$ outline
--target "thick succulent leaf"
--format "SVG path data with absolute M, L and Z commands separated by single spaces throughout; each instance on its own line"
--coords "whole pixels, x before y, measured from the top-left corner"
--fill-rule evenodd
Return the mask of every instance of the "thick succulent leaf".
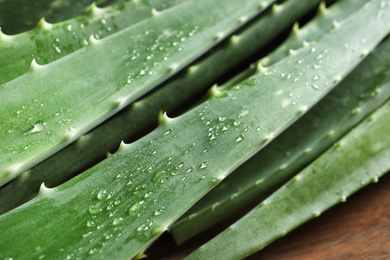
M 348 196 L 371 182 L 377 182 L 378 178 L 390 170 L 390 123 L 390 104 L 388 101 L 383 107 L 379 109 L 367 119 L 346 135 L 330 149 L 297 175 L 289 182 L 266 199 L 257 207 L 223 232 L 198 249 L 185 259 L 241 259 L 261 249 L 278 238 L 283 236 L 301 224 L 315 217 L 334 205 L 345 201 Z
M 225 0 L 211 1 L 202 0 L 188 2 L 166 10 L 127 29 L 100 40 L 91 38 L 88 46 L 47 65 L 41 66 L 33 61 L 29 72 L 0 87 L 0 99 L 2 103 L 0 110 L 0 154 L 0 184 L 4 184 L 72 142 L 147 92 L 205 52 L 242 25 L 243 17 L 250 19 L 266 8 L 274 0 L 263 0 L 261 5 L 252 1 Z M 200 11 L 205 15 L 199 16 Z
M 7 236 L 0 237 L 1 257 L 19 258 L 26 254 L 30 257 L 48 256 L 65 257 L 91 257 L 104 259 L 111 258 L 127 258 L 135 255 L 159 235 L 194 202 L 235 168 L 262 147 L 301 115 L 304 111 L 312 106 L 362 60 L 361 54 L 372 50 L 390 31 L 390 12 L 381 12 L 380 1 L 372 0 L 362 9 L 315 44 L 299 51 L 296 56 L 288 58 L 242 83 L 232 90 L 215 93 L 214 98 L 175 119 L 162 118 L 163 122 L 158 129 L 141 139 L 129 145 L 123 144 L 117 153 L 89 170 L 58 187 L 50 190 L 42 186 L 40 195 L 26 204 L 0 216 L 0 225 Z M 323 70 L 321 75 L 303 65 L 299 65 L 298 60 L 304 60 L 305 64 L 316 61 L 321 53 Z M 289 73 L 299 77 L 298 81 L 282 78 L 280 73 Z M 286 99 L 297 104 L 284 107 Z M 320 85 L 319 89 L 313 89 L 309 83 Z M 333 63 L 342 54 L 345 59 Z M 362 33 L 367 40 L 361 41 Z M 30 216 L 40 216 L 32 220 Z M 337 38 L 338 44 L 332 45 Z M 352 48 L 345 48 L 345 43 Z
M 287 40 L 269 55 L 261 61 L 263 66 L 268 66 L 287 56 L 290 50 L 294 50 L 301 47 L 304 42 L 310 42 L 317 39 L 319 37 L 325 32 L 329 30 L 351 14 L 363 6 L 366 2 L 366 0 L 343 0 L 335 2 L 328 10 L 323 3 L 319 9 L 316 18 L 311 21 L 300 29 L 299 30 L 298 24 L 296 24 Z
M 153 16 L 153 9 L 162 10 L 186 1 L 188 0 L 154 0 L 146 2 L 121 2 L 105 8 L 99 8 L 92 4 L 87 13 L 81 16 L 55 24 L 48 24 L 45 20 L 41 20 L 35 29 L 14 36 L 10 36 L 0 33 L 0 75 L 0 85 L 5 83 L 27 72 L 33 58 L 40 65 L 46 64 L 65 56 L 89 44 L 88 39 L 92 34 L 96 39 L 100 39 L 132 25 L 142 20 Z
M 357 68 L 335 89 L 301 119 L 279 136 L 264 149 L 255 155 L 197 203 L 178 221 L 170 228 L 170 232 L 178 244 L 183 242 L 242 209 L 274 189 L 288 180 L 300 169 L 318 156 L 351 128 L 389 98 L 390 92 L 390 75 L 388 69 L 390 65 L 390 57 L 386 54 L 390 53 L 390 39 L 388 39 Z M 307 25 L 317 23 L 315 19 Z M 340 7 L 335 4 L 336 11 Z
M 32 29 L 41 17 L 47 18 L 50 22 L 59 22 L 82 14 L 87 7 L 94 2 L 98 5 L 106 5 L 116 1 L 117 0 L 99 0 L 95 1 L 91 0 L 37 0 L 33 1 L 25 0 L 0 0 L 0 28 L 5 32 L 9 34 L 15 34 L 27 30 Z
M 36 195 L 42 182 L 49 187 L 57 186 L 88 167 L 94 162 L 101 160 L 106 156 L 107 151 L 112 151 L 116 149 L 121 140 L 133 140 L 145 129 L 157 123 L 158 114 L 161 110 L 169 112 L 186 102 L 200 91 L 213 84 L 228 71 L 241 62 L 250 57 L 260 48 L 268 43 L 271 38 L 275 37 L 295 20 L 319 3 L 319 0 L 313 0 L 305 2 L 298 0 L 290 0 L 284 4 L 267 11 L 266 15 L 260 17 L 245 27 L 237 34 L 227 39 L 223 43 L 183 72 L 163 84 L 153 93 L 139 100 L 133 105 L 106 121 L 91 132 L 47 159 L 35 167 L 21 175 L 0 189 L 0 213 L 3 213 L 23 203 Z

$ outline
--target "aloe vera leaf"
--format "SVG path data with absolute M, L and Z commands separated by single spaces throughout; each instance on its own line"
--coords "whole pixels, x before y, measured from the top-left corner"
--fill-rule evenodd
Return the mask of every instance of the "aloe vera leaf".
M 109 0 L 100 0 L 96 1 L 88 0 L 63 0 L 59 1 L 51 0 L 32 1 L 20 0 L 0 0 L 0 28 L 5 32 L 9 34 L 16 34 L 33 28 L 40 18 L 44 17 L 53 22 L 59 22 L 82 14 L 85 9 L 94 2 L 98 5 L 106 5 L 115 1 Z
M 271 39 L 301 15 L 315 6 L 320 1 L 308 1 L 304 3 L 299 0 L 292 0 L 269 11 L 265 17 L 261 17 L 255 22 L 247 26 L 238 34 L 226 40 L 221 47 L 216 48 L 213 52 L 176 77 L 164 84 L 152 95 L 142 99 L 132 106 L 98 127 L 98 129 L 83 137 L 75 143 L 55 154 L 43 162 L 17 178 L 0 189 L 0 214 L 5 212 L 27 201 L 37 194 L 41 183 L 45 182 L 46 186 L 52 187 L 60 184 L 91 164 L 91 163 L 104 158 L 107 151 L 112 151 L 121 140 L 131 139 L 144 129 L 155 123 L 159 111 L 170 111 L 190 98 L 193 94 L 216 81 L 223 73 L 250 56 L 258 49 L 262 47 Z M 278 28 L 274 28 L 268 24 L 279 24 Z
M 262 150 L 237 169 L 219 185 L 211 191 L 189 210 L 182 219 L 178 221 L 170 228 L 170 232 L 177 243 L 181 244 L 185 241 L 246 206 L 285 182 L 293 176 L 295 172 L 315 158 L 342 135 L 389 98 L 390 94 L 390 76 L 387 69 L 390 65 L 390 60 L 386 54 L 390 52 L 390 43 L 387 39 L 387 46 L 383 47 L 381 51 L 368 58 L 348 77 L 334 90 L 302 118 Z
M 0 97 L 2 104 L 0 109 L 1 137 L 0 184 L 4 184 L 64 147 L 102 122 L 150 90 L 202 54 L 242 25 L 242 17 L 252 18 L 273 1 L 262 1 L 260 6 L 252 1 L 244 2 L 236 0 L 223 1 L 222 7 L 213 8 L 220 5 L 222 0 L 212 2 L 203 0 L 194 2 L 190 1 L 166 10 L 129 28 L 101 40 L 91 39 L 89 48 L 83 48 L 61 59 L 44 66 L 40 66 L 33 62 L 29 72 L 0 87 Z M 196 14 L 202 11 L 207 18 Z M 12 146 L 6 145 L 12 142 Z
M 341 0 L 343 1 L 338 1 L 332 5 L 329 9 L 325 7 L 325 3 L 321 5 L 316 16 L 316 19 L 312 19 L 308 24 L 299 29 L 297 23 L 294 27 L 288 39 L 269 55 L 261 61 L 263 66 L 268 66 L 280 60 L 286 56 L 290 50 L 293 50 L 301 47 L 304 42 L 309 42 L 315 40 L 323 34 L 345 18 L 363 6 L 367 2 L 364 0 Z
M 347 131 L 389 98 L 390 92 L 390 75 L 388 71 L 390 60 L 386 53 L 390 53 L 390 42 L 388 38 L 381 46 L 364 61 L 336 88 L 302 118 L 262 150 L 237 169 L 220 184 L 194 205 L 183 217 L 170 227 L 170 232 L 177 243 L 180 244 L 233 214 L 241 210 L 249 204 L 263 196 L 288 180 L 301 168 L 312 161 Z
M 241 259 L 263 248 L 270 243 L 305 222 L 319 215 L 329 208 L 345 200 L 353 193 L 371 182 L 376 182 L 378 178 L 390 170 L 390 134 L 390 101 L 383 106 L 376 111 L 362 123 L 346 135 L 331 148 L 312 163 L 285 185 L 270 196 L 257 207 L 219 235 L 191 254 L 187 259 Z
M 162 1 L 155 0 L 147 2 L 123 2 L 104 8 L 99 8 L 92 4 L 88 11 L 82 16 L 55 24 L 48 24 L 45 20 L 41 20 L 35 29 L 17 35 L 11 36 L 0 33 L 0 73 L 0 85 L 26 73 L 30 67 L 32 58 L 40 65 L 49 63 L 88 45 L 88 38 L 92 35 L 97 39 L 105 37 L 132 25 L 153 15 L 153 9 L 163 10 L 188 0 L 166 0 Z
M 60 186 L 49 190 L 42 185 L 40 194 L 29 202 L 0 216 L 0 225 L 7 236 L 0 237 L 1 257 L 22 257 L 25 253 L 30 257 L 48 256 L 65 257 L 70 256 L 108 258 L 129 258 L 147 246 L 193 203 L 235 168 L 267 143 L 302 114 L 303 106 L 308 109 L 362 60 L 361 52 L 370 51 L 390 32 L 390 12 L 379 6 L 380 0 L 372 0 L 315 44 L 299 51 L 296 55 L 280 62 L 244 82 L 231 90 L 218 93 L 210 100 L 175 119 L 164 118 L 158 129 L 129 145 L 122 144 L 120 150 L 102 162 Z M 322 66 L 324 70 L 316 82 L 322 87 L 316 90 L 298 82 L 286 83 L 286 79 L 280 77 L 280 72 L 302 73 L 300 81 L 312 80 L 318 71 L 306 70 L 306 66 L 290 66 L 302 58 L 307 62 L 316 60 L 319 53 L 324 53 Z M 298 103 L 296 109 L 292 106 L 286 109 L 281 106 L 286 97 L 282 95 L 275 95 L 284 84 L 287 89 L 293 88 L 299 98 L 289 97 Z M 360 42 L 360 34 L 364 34 L 368 41 Z M 344 59 L 334 63 L 342 52 Z M 339 43 L 330 49 L 336 38 Z M 345 43 L 354 48 L 344 49 Z M 264 125 L 263 129 L 258 130 L 259 124 Z M 32 220 L 30 216 L 39 216 Z
M 274 9 L 267 11 L 267 15 L 248 25 L 239 33 L 226 40 L 222 45 L 193 65 L 186 71 L 161 86 L 155 93 L 138 101 L 132 106 L 101 125 L 95 130 L 47 159 L 35 167 L 21 175 L 0 189 L 0 214 L 5 212 L 27 201 L 37 194 L 41 183 L 45 182 L 46 186 L 52 187 L 60 184 L 84 169 L 93 162 L 103 159 L 107 151 L 112 151 L 118 144 L 122 140 L 132 139 L 140 133 L 141 129 L 145 129 L 155 123 L 159 111 L 170 111 L 193 96 L 193 94 L 214 83 L 223 73 L 250 56 L 259 48 L 264 45 L 286 27 L 304 13 L 314 7 L 319 1 L 311 1 L 303 2 L 299 0 L 290 0 Z M 172 93 L 181 93 L 179 99 Z

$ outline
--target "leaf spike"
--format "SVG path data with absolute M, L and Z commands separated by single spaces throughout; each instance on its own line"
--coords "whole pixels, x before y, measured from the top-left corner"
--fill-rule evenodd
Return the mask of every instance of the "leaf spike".
M 0 42 L 10 40 L 12 37 L 11 36 L 6 34 L 3 32 L 2 33 L 2 29 L 0 26 Z
M 297 115 L 300 115 L 305 113 L 308 109 L 309 108 L 305 105 L 301 105 L 298 110 L 297 113 Z
M 261 59 L 263 60 L 259 60 L 261 61 L 257 63 L 256 71 L 259 73 L 263 74 L 267 72 L 268 70 L 268 68 L 264 66 L 268 63 L 268 59 L 266 58 Z
M 45 186 L 44 182 L 41 183 L 43 184 L 41 184 L 39 189 L 38 196 L 41 195 L 45 195 L 50 193 L 53 192 L 54 188 L 49 188 Z
M 321 15 L 325 15 L 327 11 L 328 10 L 326 6 L 326 2 L 324 1 L 325 0 L 321 1 L 318 7 L 318 14 Z
M 234 44 L 234 45 L 238 44 L 241 38 L 239 35 L 232 35 L 229 39 L 230 44 Z
M 216 34 L 215 34 L 213 38 L 214 41 L 219 41 L 224 37 L 224 33 L 220 32 Z
M 117 151 L 120 151 L 125 149 L 128 145 L 122 140 Z
M 339 201 L 342 202 L 346 202 L 347 198 L 345 195 L 341 195 L 339 198 Z
M 86 15 L 93 17 L 93 16 L 97 16 L 102 13 L 104 12 L 103 9 L 98 7 L 95 2 L 91 2 L 93 3 L 88 7 L 86 11 Z
M 132 109 L 142 109 L 143 105 L 144 107 L 144 101 L 142 100 L 138 100 L 140 101 L 136 101 L 132 103 L 131 104 Z
M 288 54 L 288 56 L 292 56 L 296 55 L 297 51 L 292 49 L 289 49 Z
M 293 25 L 291 32 L 293 35 L 298 35 L 298 34 L 300 30 L 299 22 L 295 22 Z
M 123 108 L 126 104 L 127 98 L 123 97 L 124 98 L 121 98 L 113 102 L 112 109 L 115 110 Z
M 308 47 L 312 44 L 310 42 L 304 41 L 302 43 L 303 48 L 304 47 Z
M 188 73 L 195 73 L 196 69 L 197 71 L 199 67 L 198 65 L 192 65 L 188 67 L 187 70 Z
M 33 58 L 32 62 L 31 60 L 29 71 L 33 71 L 31 72 L 37 71 L 43 67 L 44 66 L 37 63 L 35 58 Z
M 98 43 L 98 39 L 96 39 L 96 37 L 92 34 L 91 34 L 88 40 L 88 45 L 94 45 Z
M 218 97 L 220 96 L 222 92 L 219 89 L 217 84 L 214 84 L 209 90 L 209 95 L 211 98 Z
M 169 122 L 173 120 L 173 118 L 170 118 L 167 114 L 167 112 L 164 112 L 160 111 L 159 114 L 158 119 L 159 125 L 165 125 L 169 123 Z
M 272 14 L 274 14 L 274 15 L 278 13 L 281 9 L 281 6 L 278 4 L 276 3 L 272 5 L 271 10 Z
M 36 27 L 37 29 L 50 30 L 52 28 L 52 24 L 48 23 L 45 19 L 44 17 L 40 19 Z
M 248 19 L 248 17 L 246 16 L 242 16 L 238 19 L 238 23 L 240 24 L 244 24 Z
M 335 29 L 339 27 L 340 25 L 340 24 L 337 20 L 333 20 L 332 25 L 333 28 Z
M 173 72 L 179 67 L 178 64 L 174 63 L 170 66 L 169 67 L 167 70 L 168 75 L 169 74 Z
M 64 141 L 62 142 L 67 142 L 72 141 L 76 138 L 74 137 L 77 136 L 77 131 L 76 129 L 72 127 L 69 131 L 67 131 L 62 140 Z
M 316 211 L 312 213 L 312 218 L 315 218 L 320 216 L 322 214 L 318 211 Z
M 161 11 L 159 11 L 154 8 L 152 8 L 151 11 L 151 16 L 154 17 L 155 17 L 161 14 Z
M 24 182 L 28 180 L 31 176 L 31 170 L 28 170 L 24 172 L 23 173 L 16 177 L 17 182 L 23 183 Z

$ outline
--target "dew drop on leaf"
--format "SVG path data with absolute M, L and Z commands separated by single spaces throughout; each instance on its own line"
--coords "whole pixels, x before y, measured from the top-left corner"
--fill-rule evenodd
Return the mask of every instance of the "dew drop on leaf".
M 199 167 L 200 169 L 204 169 L 208 167 L 208 163 L 206 162 L 202 162 L 200 166 Z
M 41 132 L 45 130 L 47 126 L 47 123 L 43 121 L 38 121 L 34 124 L 33 128 L 28 132 L 31 133 L 37 133 Z

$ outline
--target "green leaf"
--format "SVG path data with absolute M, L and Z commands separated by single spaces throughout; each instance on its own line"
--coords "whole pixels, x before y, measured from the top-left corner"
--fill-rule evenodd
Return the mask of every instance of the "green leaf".
M 14 80 L 0 86 L 0 97 L 2 104 L 0 111 L 1 128 L 0 133 L 0 184 L 4 184 L 66 146 L 153 88 L 201 55 L 224 38 L 243 25 L 237 21 L 244 16 L 250 19 L 267 7 L 273 0 L 262 1 L 263 5 L 246 0 L 248 3 L 235 0 L 224 1 L 220 0 L 211 2 L 203 0 L 187 2 L 164 11 L 127 29 L 100 40 L 90 39 L 89 46 L 42 67 L 33 61 L 30 71 Z M 204 16 L 196 15 L 202 11 Z
M 297 175 L 289 182 L 266 199 L 257 207 L 227 229 L 191 254 L 185 259 L 242 259 L 261 249 L 278 238 L 283 236 L 301 224 L 319 215 L 329 208 L 345 200 L 353 193 L 371 182 L 377 182 L 378 178 L 390 170 L 390 138 L 389 134 L 390 130 L 390 102 L 387 102 L 384 106 L 346 135 L 330 149 Z
M 390 92 L 390 76 L 387 71 L 390 66 L 390 60 L 387 54 L 390 50 L 390 40 L 388 39 L 379 47 L 350 74 L 345 80 L 302 118 L 279 136 L 266 147 L 237 169 L 220 184 L 197 203 L 178 221 L 169 229 L 176 242 L 180 244 L 222 220 L 239 211 L 281 185 L 289 179 L 299 170 L 318 156 L 351 128 L 389 98 Z M 308 27 L 318 23 L 316 18 L 308 23 Z M 336 3 L 333 7 L 339 12 L 339 7 Z M 334 9 L 329 9 L 328 14 L 332 16 L 330 11 Z M 346 4 L 343 8 L 350 7 Z
M 106 152 L 116 150 L 121 140 L 133 140 L 145 130 L 157 123 L 158 114 L 161 110 L 170 112 L 179 106 L 187 102 L 196 94 L 214 83 L 228 71 L 232 69 L 238 64 L 252 56 L 260 48 L 268 43 L 271 38 L 275 37 L 295 20 L 320 2 L 316 0 L 305 2 L 298 0 L 290 0 L 276 9 L 268 10 L 265 14 L 241 29 L 240 32 L 225 40 L 210 53 L 173 78 L 159 86 L 156 91 L 138 101 L 103 123 L 91 132 L 83 136 L 76 141 L 12 181 L 0 189 L 0 213 L 3 213 L 27 201 L 37 194 L 42 181 L 49 187 L 56 186 L 67 180 L 86 169 L 94 162 L 99 161 L 106 157 Z
M 92 34 L 96 39 L 100 39 L 112 34 L 137 23 L 153 15 L 153 9 L 163 10 L 188 0 L 152 0 L 147 3 L 141 2 L 130 2 L 120 3 L 104 8 L 99 8 L 94 5 L 90 7 L 88 12 L 82 16 L 55 24 L 50 24 L 42 19 L 35 29 L 14 36 L 10 36 L 0 33 L 0 75 L 0 85 L 5 83 L 22 75 L 27 72 L 33 59 L 39 64 L 46 64 L 65 56 L 79 49 L 88 45 L 88 40 Z
M 130 258 L 145 248 L 192 204 L 248 158 L 303 114 L 304 110 L 311 107 L 361 61 L 361 52 L 370 52 L 390 31 L 390 12 L 381 12 L 380 1 L 372 0 L 363 8 L 325 36 L 319 42 L 299 51 L 295 56 L 286 59 L 240 84 L 231 90 L 215 93 L 214 98 L 175 119 L 165 118 L 157 130 L 129 145 L 122 144 L 119 151 L 91 169 L 60 186 L 53 189 L 46 189 L 43 184 L 39 196 L 20 207 L 0 216 L 0 223 L 6 236 L 0 237 L 1 256 L 19 258 L 27 255 L 32 258 L 55 256 L 61 258 L 69 257 L 120 258 Z M 308 63 L 316 60 L 319 54 L 323 55 L 322 72 L 317 80 L 317 71 L 306 69 L 306 65 L 294 66 L 301 59 Z M 281 73 L 289 73 L 300 78 L 297 82 L 281 77 Z M 320 87 L 317 91 L 304 82 L 316 82 Z M 286 99 L 298 104 L 283 107 Z M 344 59 L 334 63 L 342 53 Z M 288 95 L 293 88 L 295 96 Z M 32 221 L 30 216 L 40 216 Z M 367 41 L 361 41 L 362 34 Z M 354 48 L 344 48 L 345 44 Z
M 33 28 L 40 18 L 44 17 L 52 22 L 59 22 L 82 14 L 86 8 L 94 2 L 98 5 L 105 5 L 114 2 L 113 0 L 99 0 L 95 1 L 89 0 L 37 0 L 33 1 L 25 0 L 0 0 L 0 27 L 6 34 L 16 34 Z
M 301 29 L 296 23 L 288 39 L 268 56 L 261 61 L 263 66 L 268 66 L 287 56 L 290 50 L 294 50 L 301 47 L 306 42 L 316 41 L 324 32 L 329 31 L 332 27 L 337 26 L 338 23 L 362 7 L 367 1 L 363 0 L 343 0 L 335 2 L 329 9 L 325 7 L 324 1 L 320 6 L 315 19 L 313 19 Z

